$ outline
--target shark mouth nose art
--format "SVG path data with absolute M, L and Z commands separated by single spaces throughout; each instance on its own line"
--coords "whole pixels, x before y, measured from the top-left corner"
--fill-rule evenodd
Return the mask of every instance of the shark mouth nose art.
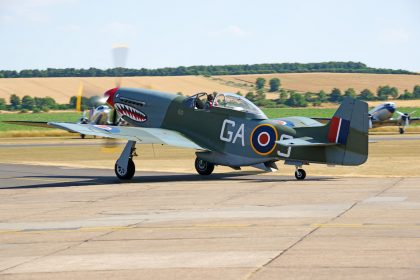
M 126 116 L 131 119 L 138 122 L 144 122 L 147 120 L 147 116 L 142 112 L 130 106 L 124 104 L 118 103 L 117 104 L 116 102 L 115 107 L 119 114 L 123 115 L 121 116 Z

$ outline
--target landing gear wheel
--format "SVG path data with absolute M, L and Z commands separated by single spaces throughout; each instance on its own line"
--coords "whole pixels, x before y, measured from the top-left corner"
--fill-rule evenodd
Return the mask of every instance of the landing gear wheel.
M 198 158 L 196 158 L 195 163 L 195 167 L 197 172 L 201 175 L 209 175 L 213 172 L 214 168 L 214 164 Z
M 128 161 L 127 170 L 126 170 L 122 167 L 116 163 L 115 166 L 115 173 L 116 175 L 119 179 L 128 180 L 132 179 L 135 173 L 135 165 L 132 159 L 130 158 Z
M 81 139 L 85 139 L 85 134 L 82 134 L 80 135 Z
M 399 128 L 399 132 L 400 134 L 404 134 L 405 131 L 404 128 Z
M 295 172 L 295 178 L 298 180 L 304 180 L 306 176 L 306 174 L 305 170 L 301 169 L 297 169 Z

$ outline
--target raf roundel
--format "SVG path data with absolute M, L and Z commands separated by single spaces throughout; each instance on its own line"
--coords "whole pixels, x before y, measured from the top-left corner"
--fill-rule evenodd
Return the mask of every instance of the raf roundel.
M 254 128 L 251 134 L 250 141 L 252 149 L 259 155 L 268 155 L 274 150 L 278 136 L 277 129 L 276 131 L 275 127 L 269 124 L 261 124 Z

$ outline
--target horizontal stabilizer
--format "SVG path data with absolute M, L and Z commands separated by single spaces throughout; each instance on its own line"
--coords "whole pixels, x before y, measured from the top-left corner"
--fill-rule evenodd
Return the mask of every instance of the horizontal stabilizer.
M 315 120 L 321 123 L 326 124 L 331 120 L 331 118 L 327 118 L 315 117 L 311 117 L 311 119 Z
M 303 147 L 322 146 L 329 146 L 336 145 L 336 143 L 326 142 L 321 142 L 316 140 L 316 139 L 309 137 L 301 137 L 303 138 L 298 138 L 283 140 L 276 141 L 276 143 L 282 146 L 289 147 Z

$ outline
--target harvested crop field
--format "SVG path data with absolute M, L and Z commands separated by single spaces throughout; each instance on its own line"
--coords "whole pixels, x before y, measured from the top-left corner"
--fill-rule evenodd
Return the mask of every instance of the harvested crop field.
M 279 78 L 282 83 L 282 87 L 303 92 L 311 91 L 312 92 L 317 92 L 321 90 L 329 91 L 335 87 L 344 90 L 351 87 L 358 91 L 360 91 L 367 88 L 375 92 L 378 86 L 387 85 L 397 87 L 401 93 L 406 89 L 411 91 L 415 85 L 420 85 L 420 75 L 380 74 L 339 73 L 291 73 L 287 74 L 270 74 L 260 75 L 262 74 L 246 75 L 218 76 L 223 80 L 230 81 L 237 83 L 244 83 L 253 84 L 258 77 L 264 77 L 267 81 L 272 78 Z
M 257 77 L 264 77 L 267 81 L 274 77 L 281 78 L 282 87 L 304 92 L 309 91 L 316 92 L 322 90 L 329 92 L 334 86 L 343 90 L 351 87 L 358 91 L 368 88 L 375 92 L 379 85 L 388 85 L 397 87 L 401 93 L 407 88 L 410 92 L 416 84 L 420 85 L 420 75 L 362 74 L 334 73 L 292 73 L 290 74 L 265 74 L 216 76 L 212 77 L 196 76 L 170 76 L 148 77 L 123 77 L 123 86 L 145 88 L 176 93 L 181 92 L 185 95 L 190 95 L 199 92 L 234 92 L 241 91 L 243 94 L 250 90 L 254 90 L 253 85 Z M 101 95 L 108 89 L 114 87 L 115 77 L 98 77 L 78 78 L 30 78 L 0 79 L 0 98 L 7 98 L 14 93 L 20 96 L 28 95 L 39 97 L 50 96 L 60 103 L 68 103 L 70 97 L 77 94 L 80 84 L 84 84 L 85 96 Z M 420 106 L 420 101 L 401 101 L 404 107 Z M 268 98 L 277 98 L 277 94 L 268 94 Z

